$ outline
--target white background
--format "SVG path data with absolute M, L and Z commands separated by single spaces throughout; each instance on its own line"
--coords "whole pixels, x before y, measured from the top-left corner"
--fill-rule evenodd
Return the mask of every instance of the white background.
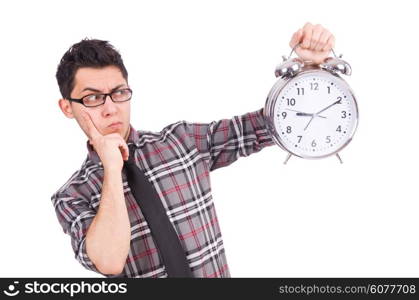
M 86 138 L 74 120 L 67 119 L 58 108 L 59 92 L 55 77 L 56 68 L 61 57 L 70 46 L 85 37 L 109 40 L 121 53 L 129 73 L 129 82 L 135 93 L 131 105 L 131 122 L 136 129 L 161 130 L 164 126 L 179 120 L 206 122 L 239 115 L 262 108 L 268 93 L 275 81 L 274 68 L 290 50 L 288 44 L 291 35 L 307 21 L 324 24 L 336 37 L 336 49 L 353 67 L 353 76 L 347 79 L 359 100 L 360 118 L 358 130 L 351 144 L 341 152 L 343 165 L 334 157 L 316 161 L 293 158 L 283 166 L 286 153 L 275 145 L 211 173 L 213 195 L 224 238 L 227 258 L 233 277 L 376 276 L 419 276 L 419 261 L 417 173 L 419 165 L 417 116 L 419 109 L 417 88 L 418 20 L 414 1 L 169 1 L 73 1 L 2 1 L 0 5 L 0 51 L 1 117 L 0 276 L 96 277 L 100 275 L 84 269 L 74 258 L 69 237 L 62 232 L 50 200 L 51 196 L 81 165 L 86 156 Z

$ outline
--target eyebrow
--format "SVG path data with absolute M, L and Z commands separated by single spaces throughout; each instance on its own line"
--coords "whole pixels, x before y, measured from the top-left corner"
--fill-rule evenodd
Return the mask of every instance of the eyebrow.
M 95 92 L 102 93 L 102 91 L 91 87 L 87 87 L 83 89 L 80 93 L 83 93 L 85 91 L 91 91 Z M 112 92 L 118 89 L 123 86 L 125 86 L 125 84 L 121 84 L 117 86 L 112 89 L 111 92 Z

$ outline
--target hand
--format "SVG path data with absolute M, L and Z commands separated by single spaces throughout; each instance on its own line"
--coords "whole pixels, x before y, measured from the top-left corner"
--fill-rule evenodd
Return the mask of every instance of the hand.
M 114 133 L 103 135 L 98 131 L 91 119 L 90 115 L 86 112 L 82 112 L 82 116 L 80 124 L 82 128 L 89 138 L 89 142 L 94 148 L 101 160 L 105 170 L 109 169 L 121 171 L 122 170 L 123 164 L 123 160 L 128 160 L 129 154 L 129 150 L 127 145 L 124 139 L 118 133 Z
M 291 48 L 299 44 L 301 44 L 296 47 L 295 51 L 300 58 L 304 61 L 310 61 L 316 64 L 320 64 L 328 57 L 331 50 L 334 46 L 335 40 L 334 36 L 326 29 L 321 26 L 320 24 L 314 25 L 310 23 L 306 23 L 303 28 L 294 33 L 289 44 Z

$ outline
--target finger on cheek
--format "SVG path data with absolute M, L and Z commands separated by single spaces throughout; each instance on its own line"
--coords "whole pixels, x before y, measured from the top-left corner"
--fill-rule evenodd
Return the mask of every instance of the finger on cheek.
M 84 124 L 88 124 L 89 118 L 89 116 L 85 113 L 83 113 L 82 117 L 84 122 L 86 123 Z

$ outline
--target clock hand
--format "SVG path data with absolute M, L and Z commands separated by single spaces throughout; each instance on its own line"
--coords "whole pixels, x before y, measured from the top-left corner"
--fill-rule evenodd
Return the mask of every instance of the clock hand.
M 316 113 L 316 115 L 317 115 L 322 112 L 337 104 L 341 102 L 341 100 L 339 100 L 335 102 L 323 109 Z
M 286 110 L 295 112 L 305 114 L 304 112 L 299 111 L 291 109 L 289 109 L 287 108 Z
M 320 113 L 325 111 L 336 104 L 341 102 L 341 100 L 339 100 L 335 102 L 325 108 L 314 114 L 312 114 L 312 116 L 310 120 L 304 129 L 304 132 L 308 127 L 309 125 L 316 116 L 319 117 L 320 117 L 319 115 Z
M 300 111 L 290 109 L 286 109 L 290 111 L 297 112 L 296 115 L 299 116 L 313 116 L 314 114 L 302 112 Z M 318 115 L 318 116 L 316 117 L 325 118 L 327 117 Z
M 315 114 L 304 113 L 300 112 L 302 113 L 298 113 L 295 115 L 300 116 L 314 116 Z M 317 115 L 317 117 L 323 118 L 327 118 L 324 116 Z
M 311 122 L 314 118 L 314 115 L 313 115 L 308 123 L 304 129 L 304 132 L 306 130 Z
M 313 114 L 301 112 L 297 112 L 296 115 L 299 116 L 310 116 L 310 118 Z

